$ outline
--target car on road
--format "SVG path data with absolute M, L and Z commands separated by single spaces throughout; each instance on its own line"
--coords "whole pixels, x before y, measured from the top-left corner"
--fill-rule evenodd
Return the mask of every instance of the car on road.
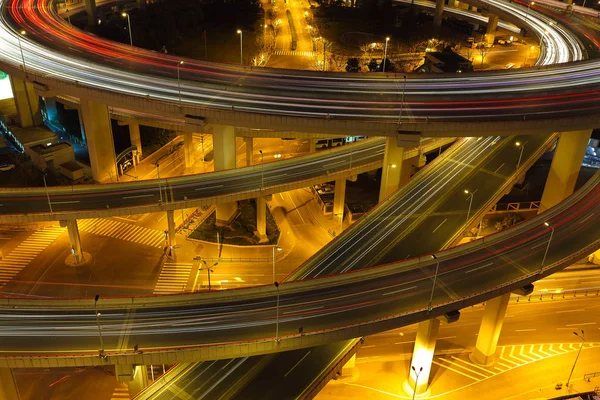
M 0 163 L 0 171 L 9 171 L 14 169 L 15 167 L 15 165 L 14 164 L 6 163 Z

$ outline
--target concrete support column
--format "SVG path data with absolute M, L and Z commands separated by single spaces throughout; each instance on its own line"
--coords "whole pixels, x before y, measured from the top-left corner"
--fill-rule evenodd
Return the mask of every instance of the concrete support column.
M 256 198 L 256 206 L 257 212 L 256 217 L 257 215 L 256 227 L 257 231 L 256 234 L 261 241 L 266 239 L 266 201 L 264 197 L 260 196 Z
M 56 120 L 57 116 L 57 112 L 56 99 L 55 97 L 45 97 L 44 100 L 45 108 L 46 112 L 46 116 L 48 120 Z
M 127 384 L 129 392 L 131 398 L 141 392 L 148 384 L 147 368 L 143 365 L 130 365 L 116 364 L 115 369 L 116 379 Z
M 112 181 L 116 179 L 117 174 L 116 167 L 116 159 L 113 140 L 111 122 L 108 107 L 104 104 L 94 102 L 80 99 L 80 103 L 81 115 L 86 135 L 93 179 L 98 182 Z
M 495 354 L 505 315 L 511 293 L 507 293 L 503 295 L 490 300 L 486 302 L 485 309 L 478 335 L 475 349 L 471 356 L 471 360 L 480 365 L 489 366 L 493 365 L 495 361 Z
M 194 162 L 193 141 L 193 136 L 192 132 L 185 132 L 184 135 L 184 146 L 185 164 L 185 168 L 187 169 L 193 166 Z
M 402 172 L 404 149 L 405 148 L 397 146 L 396 138 L 386 138 L 386 146 L 382 171 L 379 200 L 380 202 L 390 195 L 393 192 L 398 189 Z
M 136 119 L 132 119 L 129 124 L 129 129 L 130 141 L 131 145 L 137 147 L 136 161 L 139 162 L 142 155 L 142 147 L 139 123 Z
M 356 360 L 356 354 L 354 354 L 346 363 L 342 368 L 341 375 L 344 376 L 352 376 L 355 368 Z
M 213 138 L 214 160 L 215 171 L 227 169 L 232 169 L 236 167 L 236 144 L 235 129 L 233 126 L 221 125 L 211 125 Z M 237 202 L 222 204 L 218 204 L 216 208 L 216 215 L 217 225 L 225 225 L 229 223 L 237 211 Z
M 342 229 L 344 210 L 345 200 L 346 182 L 346 178 L 339 178 L 341 179 L 336 179 L 335 184 L 334 194 L 333 215 L 339 224 L 341 233 Z
M 591 134 L 591 130 L 584 130 L 580 131 L 562 132 L 560 135 L 542 197 L 539 211 L 540 213 L 554 206 L 573 193 L 575 185 L 587 147 Z
M 494 44 L 497 27 L 499 19 L 500 18 L 496 15 L 489 15 L 486 31 L 485 37 L 486 41 L 489 45 L 493 45 Z
M 419 323 L 413 354 L 411 362 L 411 367 L 409 371 L 409 376 L 406 382 L 406 391 L 411 394 L 416 390 L 417 395 L 425 393 L 428 388 L 429 377 L 439 328 L 440 322 L 438 319 L 434 318 Z
M 88 19 L 88 26 L 91 26 L 96 25 L 97 12 L 96 11 L 96 4 L 95 0 L 85 0 L 85 6 Z
M 167 211 L 168 234 L 168 245 L 171 250 L 173 248 L 172 247 L 176 245 L 176 231 L 175 227 L 174 210 Z
M 16 77 L 10 76 L 10 80 L 14 97 L 16 107 L 20 122 L 20 126 L 24 128 L 40 125 L 42 121 L 42 118 L 39 105 L 39 97 L 36 93 L 32 84 Z
M 253 161 L 253 150 L 254 146 L 252 137 L 244 137 L 244 141 L 246 145 L 246 166 L 251 166 Z
M 310 149 L 309 147 L 309 152 L 312 153 L 316 152 L 316 144 L 317 140 L 313 139 L 309 139 Z
M 438 28 L 441 27 L 442 18 L 444 7 L 444 0 L 436 0 L 436 5 L 434 13 L 434 27 Z
M 68 232 L 71 248 L 71 250 L 75 263 L 80 263 L 83 259 L 83 255 L 80 236 L 77 223 L 77 220 L 73 219 L 75 220 L 70 220 L 66 221 L 66 224 Z
M 20 400 L 20 396 L 12 368 L 0 368 L 0 400 Z

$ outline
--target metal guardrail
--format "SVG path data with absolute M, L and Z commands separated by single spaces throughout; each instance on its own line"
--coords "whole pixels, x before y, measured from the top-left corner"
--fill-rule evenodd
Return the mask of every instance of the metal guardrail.
M 521 296 L 516 296 L 516 301 L 517 303 L 526 298 L 529 303 L 533 300 L 543 301 L 544 299 L 548 300 L 573 298 L 590 297 L 600 297 L 600 288 L 593 288 L 591 289 L 584 289 L 566 290 L 559 293 L 547 293 L 533 294 L 525 297 Z
M 584 380 L 587 380 L 585 381 L 590 382 L 591 378 L 594 378 L 600 376 L 600 372 L 596 372 L 594 373 L 585 374 L 584 376 Z
M 518 212 L 535 211 L 539 210 L 540 205 L 541 201 L 534 201 L 530 202 L 521 202 L 503 203 L 494 205 L 488 212 L 490 213 L 501 212 Z

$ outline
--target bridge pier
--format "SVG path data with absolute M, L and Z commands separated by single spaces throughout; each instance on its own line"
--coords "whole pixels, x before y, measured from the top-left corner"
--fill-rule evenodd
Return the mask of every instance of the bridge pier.
M 591 134 L 591 130 L 583 130 L 579 131 L 563 132 L 560 135 L 542 197 L 539 210 L 540 213 L 552 207 L 560 202 L 568 196 L 572 194 L 576 183 Z
M 428 389 L 429 378 L 440 322 L 436 317 L 419 323 L 408 379 L 405 382 L 405 391 L 412 395 L 416 390 L 416 394 L 419 395 L 426 393 Z
M 10 80 L 17 112 L 20 122 L 20 126 L 24 128 L 40 125 L 42 121 L 42 117 L 39 104 L 39 97 L 36 93 L 32 84 L 16 77 L 10 76 Z
M 215 171 L 228 169 L 232 169 L 236 167 L 236 142 L 235 129 L 233 126 L 221 125 L 211 125 L 213 138 L 214 160 Z M 227 225 L 234 217 L 238 209 L 236 201 L 224 204 L 217 204 L 216 209 L 216 221 L 217 225 Z
M 437 28 L 441 27 L 441 25 L 443 17 L 444 4 L 445 0 L 436 0 L 436 5 L 434 13 L 434 27 Z
M 91 26 L 96 25 L 97 12 L 96 11 L 96 4 L 95 0 L 85 0 L 85 6 L 88 19 L 88 26 Z
M 193 166 L 194 162 L 193 136 L 193 132 L 186 132 L 188 131 L 184 132 L 184 146 L 185 166 L 186 170 L 187 170 Z
M 316 142 L 318 142 L 314 139 L 309 139 L 309 152 L 312 153 L 316 152 Z
M 386 198 L 398 188 L 400 184 L 400 178 L 402 174 L 404 149 L 405 148 L 397 146 L 396 138 L 392 137 L 386 138 L 386 145 L 383 164 L 379 198 L 379 202 L 383 201 Z
M 267 241 L 266 228 L 266 212 L 267 206 L 265 197 L 259 195 L 256 199 L 256 227 L 257 231 L 256 234 L 259 238 L 261 242 Z
M 107 105 L 86 100 L 80 98 L 80 109 L 87 141 L 93 179 L 98 182 L 112 181 L 117 177 L 116 160 L 112 132 L 111 121 Z
M 511 293 L 509 292 L 486 302 L 484 313 L 477 338 L 476 346 L 474 351 L 470 356 L 471 360 L 477 364 L 485 366 L 490 366 L 494 364 L 497 345 L 501 331 L 506 311 Z
M 246 154 L 246 165 L 247 167 L 252 165 L 253 157 L 253 147 L 254 149 L 253 137 L 244 137 L 245 146 Z
M 340 229 L 339 233 L 341 233 L 343 229 L 343 221 L 345 200 L 346 182 L 346 178 L 335 179 L 334 199 L 333 210 L 333 216 L 339 224 Z
M 132 119 L 129 123 L 129 129 L 130 141 L 131 145 L 137 147 L 137 152 L 134 158 L 138 164 L 142 155 L 142 147 L 140 131 L 139 123 L 137 119 Z
M 167 222 L 168 226 L 167 243 L 168 248 L 167 251 L 171 256 L 176 257 L 176 252 L 174 246 L 176 246 L 176 234 L 174 214 L 174 210 L 167 210 Z
M 499 18 L 497 15 L 489 15 L 487 24 L 485 37 L 486 39 L 487 44 L 492 45 L 494 44 Z
M 81 265 L 91 260 L 91 254 L 83 252 L 81 243 L 80 234 L 78 228 L 77 219 L 71 220 L 61 220 L 60 223 L 61 228 L 66 226 L 69 238 L 69 242 L 71 247 L 71 255 L 67 256 L 66 264 L 70 266 L 76 266 Z
M 0 400 L 20 400 L 20 396 L 14 374 L 13 370 L 10 368 L 0 368 Z
M 117 364 L 115 367 L 115 374 L 118 381 L 125 382 L 128 387 L 129 394 L 131 398 L 141 392 L 148 384 L 148 377 L 146 365 L 129 365 Z

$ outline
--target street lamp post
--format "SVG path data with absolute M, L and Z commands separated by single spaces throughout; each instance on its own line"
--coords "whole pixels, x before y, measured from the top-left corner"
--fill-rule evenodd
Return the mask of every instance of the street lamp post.
M 466 223 L 464 224 L 468 224 L 468 223 L 470 216 L 472 205 L 473 198 L 474 192 L 470 192 L 469 190 L 464 190 L 464 193 L 469 195 L 468 199 L 469 198 L 470 199 L 469 204 L 466 220 Z
M 568 391 L 570 380 L 574 371 L 577 362 L 584 344 L 585 344 L 585 339 L 584 332 L 581 328 L 581 335 L 574 331 L 573 333 L 582 340 L 580 347 L 575 360 L 568 379 L 566 385 L 567 391 Z
M 23 70 L 25 74 L 27 74 L 26 69 L 24 54 L 21 42 L 21 35 L 24 36 L 26 35 L 26 31 L 25 30 L 21 30 L 17 36 L 18 43 L 22 59 L 23 66 Z
M 180 66 L 184 64 L 184 61 L 179 61 L 177 64 L 177 74 L 178 88 L 179 104 L 181 108 L 182 102 L 181 92 L 180 75 Z
M 542 261 L 539 273 L 541 274 L 543 270 L 543 269 L 546 259 L 549 249 L 553 236 L 555 228 L 550 224 L 548 222 L 544 222 L 544 225 L 551 228 L 551 232 L 545 251 Z
M 385 41 L 384 56 L 382 68 L 382 72 L 385 72 L 386 63 L 387 55 L 387 51 L 388 43 L 390 39 L 389 37 L 386 37 Z
M 326 71 L 326 48 L 327 44 L 325 39 L 323 38 L 322 37 L 323 47 L 323 71 Z
M 262 191 L 264 187 L 264 158 L 263 151 L 261 150 L 259 150 L 259 152 L 261 156 L 261 186 L 260 190 Z
M 273 278 L 273 282 L 277 282 L 275 280 L 275 250 L 280 251 L 282 251 L 282 248 L 276 245 L 273 245 L 272 248 L 272 260 Z
M 99 320 L 100 315 L 101 315 L 97 310 L 97 303 L 99 299 L 98 293 L 95 297 L 94 308 L 96 321 L 99 334 L 100 346 L 101 347 L 100 352 L 100 357 L 103 357 L 104 353 L 104 346 L 103 341 L 102 332 Z
M 51 202 L 50 200 L 48 188 L 46 180 L 47 173 L 44 173 L 43 178 L 45 188 L 47 197 L 47 201 L 49 206 L 50 213 L 53 214 L 53 212 Z
M 519 169 L 522 158 L 523 153 L 526 142 L 522 143 L 521 142 L 517 142 L 514 144 L 518 147 L 520 147 L 520 153 L 518 161 L 517 166 L 516 165 L 517 171 Z
M 436 260 L 436 268 L 433 283 L 430 298 L 428 307 L 428 311 L 431 311 L 432 307 L 432 301 L 438 273 L 440 264 L 439 260 L 434 253 L 433 255 L 432 253 L 431 257 Z
M 423 367 L 420 367 L 418 373 L 414 366 L 411 366 L 412 371 L 414 372 L 416 376 L 413 393 L 412 399 L 414 400 L 416 395 L 417 388 L 418 382 L 419 377 L 423 369 Z
M 213 269 L 212 268 L 219 264 L 217 262 L 210 267 L 209 268 L 205 260 L 202 260 L 203 263 L 206 268 L 208 276 L 208 289 L 210 292 L 211 288 L 211 272 L 215 272 L 211 270 Z M 200 270 L 202 269 L 201 267 Z
M 236 31 L 238 32 L 236 33 L 240 35 L 240 65 L 243 65 L 243 31 L 239 29 Z
M 122 17 L 126 17 L 127 18 L 129 35 L 130 41 L 130 46 L 132 46 L 133 48 L 132 35 L 130 19 L 130 15 L 128 13 L 124 12 L 120 15 L 122 15 Z
M 279 337 L 279 310 L 280 300 L 279 283 L 275 281 L 274 284 L 276 288 L 277 294 L 276 313 L 276 335 L 275 339 L 278 344 L 280 340 Z
M 204 134 L 202 134 L 201 137 L 201 144 L 202 158 L 203 172 L 206 172 L 205 165 L 205 160 L 204 143 Z

